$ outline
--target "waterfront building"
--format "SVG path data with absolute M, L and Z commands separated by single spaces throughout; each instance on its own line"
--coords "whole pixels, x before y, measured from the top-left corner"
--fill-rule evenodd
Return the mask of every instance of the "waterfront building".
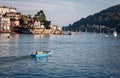
M 20 24 L 19 19 L 16 17 L 11 17 L 10 20 L 10 26 L 13 27 L 21 25 Z
M 10 18 L 8 17 L 2 17 L 1 15 L 0 20 L 0 32 L 10 32 Z
M 49 26 L 50 26 L 50 29 L 54 29 L 54 24 L 51 22 Z
M 41 23 L 39 21 L 35 21 L 34 24 L 35 29 L 36 28 L 40 28 Z
M 0 14 L 4 15 L 5 13 L 12 12 L 17 12 L 16 8 L 4 6 L 0 6 Z
M 46 27 L 41 23 L 43 22 L 35 21 L 34 23 L 34 27 L 40 29 L 38 28 L 44 29 Z
M 14 12 L 8 12 L 10 13 L 6 13 L 4 14 L 8 17 L 10 17 L 10 25 L 11 27 L 18 26 L 20 25 L 19 21 L 20 17 L 20 13 Z
M 0 12 L 2 15 L 10 11 L 9 8 L 9 7 L 4 6 L 0 6 Z
M 44 27 L 44 25 L 42 25 L 39 27 L 43 29 Z
M 11 8 L 10 6 L 9 11 L 12 12 L 16 13 L 17 11 L 17 9 L 12 7 Z
M 0 22 L 0 31 L 3 32 L 10 32 L 12 28 L 12 27 L 21 25 L 19 23 L 20 15 L 21 14 L 17 12 L 16 8 L 4 6 L 0 6 L 0 15 L 1 13 Z
M 20 18 L 20 13 L 16 12 L 9 12 L 4 14 L 6 15 L 4 16 L 13 17 Z

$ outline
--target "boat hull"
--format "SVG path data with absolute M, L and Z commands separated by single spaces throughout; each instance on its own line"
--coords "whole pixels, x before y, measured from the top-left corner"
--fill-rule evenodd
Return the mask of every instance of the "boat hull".
M 46 53 L 41 54 L 31 54 L 32 57 L 37 58 L 41 57 L 50 56 L 51 55 L 51 51 L 42 51 Z

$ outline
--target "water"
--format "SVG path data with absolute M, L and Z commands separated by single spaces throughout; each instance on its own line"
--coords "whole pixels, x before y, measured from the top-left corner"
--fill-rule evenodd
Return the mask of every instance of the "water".
M 8 37 L 7 39 L 8 34 L 0 34 L 0 78 L 120 78 L 120 37 L 115 38 L 111 35 L 108 35 L 108 37 L 104 37 L 106 36 L 104 35 L 99 36 L 98 34 L 95 35 L 91 33 L 82 33 L 84 34 L 76 35 L 45 35 L 19 34 L 11 34 L 9 39 Z M 51 56 L 36 59 L 29 56 L 35 52 L 35 50 L 40 50 L 38 51 L 45 50 L 52 50 L 53 52 Z

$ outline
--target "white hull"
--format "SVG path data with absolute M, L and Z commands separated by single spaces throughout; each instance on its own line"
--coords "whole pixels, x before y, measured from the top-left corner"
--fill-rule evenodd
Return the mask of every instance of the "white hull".
M 115 30 L 113 33 L 114 37 L 117 37 L 117 32 Z

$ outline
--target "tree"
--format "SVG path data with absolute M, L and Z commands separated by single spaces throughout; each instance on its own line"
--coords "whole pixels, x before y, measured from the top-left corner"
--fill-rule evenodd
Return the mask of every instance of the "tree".
M 34 18 L 36 19 L 34 20 L 41 21 L 45 21 L 46 19 L 46 17 L 43 11 L 44 10 L 39 10 L 41 11 L 37 12 L 37 15 L 36 13 Z
M 28 17 L 29 19 L 33 19 L 32 15 L 29 14 Z
M 27 24 L 29 20 L 28 16 L 24 15 L 21 15 L 20 24 L 22 25 L 26 25 Z

